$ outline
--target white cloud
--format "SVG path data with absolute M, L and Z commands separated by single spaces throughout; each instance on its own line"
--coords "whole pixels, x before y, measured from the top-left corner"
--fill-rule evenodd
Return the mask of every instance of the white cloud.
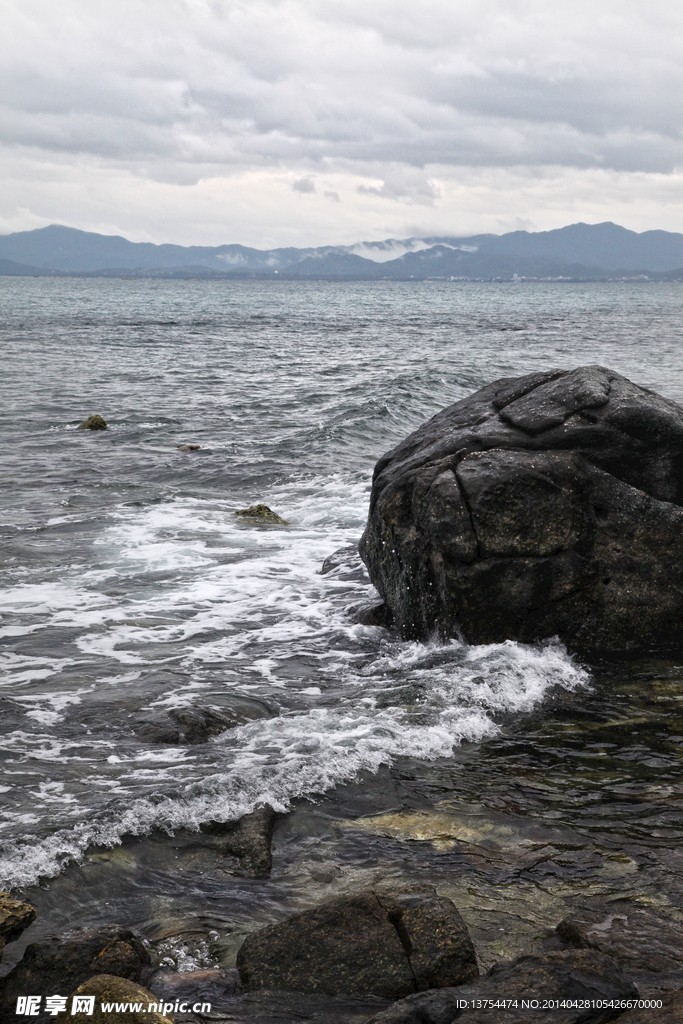
M 409 207 L 420 207 L 425 226 L 439 220 L 443 233 L 516 219 L 556 226 L 578 217 L 626 221 L 631 226 L 683 227 L 682 214 L 668 210 L 669 195 L 679 196 L 683 152 L 681 31 L 683 8 L 663 0 L 576 0 L 570 5 L 549 4 L 546 0 L 493 0 L 484 8 L 471 0 L 391 0 L 123 0 L 97 6 L 87 0 L 4 0 L 0 74 L 0 136 L 4 142 L 5 190 L 0 211 L 5 223 L 32 226 L 43 219 L 87 226 L 101 222 L 171 240 L 228 241 L 260 237 L 263 211 L 270 212 L 276 242 L 299 232 L 310 242 L 339 241 L 361 225 L 398 235 Z M 204 220 L 203 204 L 210 193 L 232 196 L 224 217 Z

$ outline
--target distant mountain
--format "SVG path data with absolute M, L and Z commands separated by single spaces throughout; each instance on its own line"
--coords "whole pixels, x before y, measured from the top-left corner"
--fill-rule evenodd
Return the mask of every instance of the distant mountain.
M 62 276 L 61 272 L 20 263 L 8 259 L 0 258 L 0 276 Z
M 131 242 L 123 237 L 95 234 L 57 225 L 0 236 L 0 275 L 27 276 L 46 274 L 128 277 L 270 278 L 350 280 L 498 279 L 531 278 L 595 279 L 641 275 L 679 279 L 683 273 L 683 234 L 660 231 L 633 232 L 611 223 L 591 225 L 579 223 L 548 232 L 517 231 L 501 235 L 486 234 L 464 237 L 434 237 L 359 243 L 353 246 L 293 247 L 262 250 L 235 244 L 213 247 Z

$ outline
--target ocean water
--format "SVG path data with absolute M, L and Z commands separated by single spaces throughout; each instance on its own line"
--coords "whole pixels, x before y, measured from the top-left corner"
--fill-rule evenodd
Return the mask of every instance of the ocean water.
M 14 279 L 0 281 L 0 570 L 0 800 L 0 887 L 23 891 L 81 861 L 92 847 L 115 847 L 126 837 L 195 829 L 210 821 L 230 821 L 267 801 L 280 811 L 376 773 L 404 758 L 428 765 L 505 734 L 507 723 L 551 712 L 557 694 L 592 694 L 595 673 L 553 641 L 540 645 L 409 644 L 389 630 L 355 624 L 352 611 L 376 594 L 354 550 L 364 526 L 374 462 L 432 414 L 494 379 L 559 366 L 600 363 L 683 403 L 683 292 L 678 284 L 307 283 Z M 250 720 L 203 743 L 187 746 L 149 743 L 137 733 L 143 719 L 177 708 L 245 710 Z M 235 510 L 263 501 L 288 521 L 285 527 L 256 526 L 234 517 Z M 105 416 L 107 432 L 75 431 L 91 412 Z M 324 559 L 341 548 L 346 552 L 332 572 L 320 574 Z

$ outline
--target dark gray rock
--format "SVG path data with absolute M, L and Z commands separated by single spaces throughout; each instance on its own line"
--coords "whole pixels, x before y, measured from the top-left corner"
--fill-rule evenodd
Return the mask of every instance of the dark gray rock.
M 545 1010 L 524 1008 L 523 1001 L 549 1001 L 599 1000 L 608 1001 L 637 998 L 638 992 L 632 980 L 609 958 L 594 950 L 571 950 L 549 953 L 542 956 L 526 956 L 513 961 L 494 965 L 485 977 L 466 985 L 445 988 L 439 991 L 419 993 L 401 1000 L 374 1017 L 369 1024 L 448 1024 L 457 1019 L 470 1024 L 524 1024 L 528 1021 L 573 1024 L 583 1021 L 599 1024 L 617 1017 L 622 1011 L 617 1007 L 587 1009 L 583 1007 L 550 1008 Z M 498 1002 L 506 1000 L 506 1008 L 487 1006 L 484 1001 Z
M 645 1005 L 626 1012 L 618 1018 L 619 1024 L 683 1024 L 683 991 L 664 993 L 658 997 L 663 1005 L 659 1007 Z
M 368 523 L 359 548 L 371 576 L 403 636 L 424 639 L 435 631 L 479 644 L 514 639 L 528 642 L 555 635 L 581 651 L 683 647 L 683 408 L 600 366 L 499 380 L 437 415 L 376 463 Z
M 138 722 L 135 728 L 137 735 L 147 743 L 185 744 L 199 744 L 229 729 L 261 717 L 269 717 L 269 709 L 253 704 L 246 705 L 232 709 L 220 709 L 213 707 L 187 707 L 149 713 Z
M 465 925 L 451 900 L 438 896 L 431 886 L 414 886 L 401 889 L 371 891 L 332 900 L 248 936 L 238 953 L 237 964 L 242 982 L 249 989 L 265 987 L 303 992 L 323 992 L 329 995 L 371 993 L 388 998 L 397 998 L 421 989 L 464 982 L 476 976 L 478 971 L 474 949 Z
M 373 602 L 350 609 L 350 613 L 354 621 L 359 624 L 369 626 L 376 626 L 388 628 L 392 625 L 393 617 L 390 610 L 384 601 L 374 601 Z
M 223 824 L 213 823 L 203 826 L 203 830 L 226 836 L 223 852 L 238 859 L 240 873 L 248 877 L 260 878 L 265 877 L 270 873 L 272 865 L 271 845 L 276 812 L 267 804 L 244 816 L 237 821 Z
M 149 990 L 164 1002 L 211 1003 L 213 1013 L 226 1006 L 229 999 L 242 990 L 237 971 L 233 969 L 210 968 L 184 972 L 158 971 L 149 982 Z
M 74 933 L 68 936 L 55 936 L 27 946 L 23 957 L 6 977 L 0 980 L 0 1011 L 7 1012 L 15 1007 L 18 995 L 46 995 L 71 993 L 86 979 L 102 974 L 113 975 L 137 982 L 145 981 L 149 973 L 150 957 L 142 942 L 129 930 L 112 927 L 93 932 Z
M 683 987 L 683 924 L 658 910 L 635 907 L 631 904 L 621 906 L 613 904 L 595 912 L 585 912 L 567 917 L 557 925 L 556 932 L 567 945 L 574 948 L 593 948 L 609 956 L 631 975 L 643 992 Z
M 368 582 L 367 570 L 360 556 L 357 545 L 350 545 L 337 549 L 324 559 L 320 572 L 322 576 L 332 574 L 334 578 L 351 582 Z

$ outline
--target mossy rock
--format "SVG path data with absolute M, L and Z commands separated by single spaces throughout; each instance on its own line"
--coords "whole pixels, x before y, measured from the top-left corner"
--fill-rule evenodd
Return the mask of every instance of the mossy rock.
M 284 525 L 288 525 L 287 521 L 274 512 L 266 504 L 257 504 L 245 509 L 236 511 L 235 515 L 258 523 Z
M 174 1018 L 154 1010 L 148 1011 L 149 1005 L 158 1006 L 162 1000 L 147 989 L 127 979 L 112 975 L 102 974 L 93 977 L 82 983 L 69 998 L 67 1012 L 59 1015 L 57 1021 L 72 1024 L 174 1024 Z M 73 996 L 95 996 L 94 1009 L 92 1013 L 82 1012 L 71 1014 Z M 102 1003 L 139 1004 L 145 1008 L 138 1011 L 102 1011 Z
M 32 923 L 36 916 L 36 909 L 29 904 L 16 900 L 8 893 L 0 892 L 0 958 L 5 944 L 17 940 L 26 927 Z
M 99 415 L 95 414 L 90 416 L 77 427 L 77 430 L 103 430 L 107 429 L 107 422 Z

